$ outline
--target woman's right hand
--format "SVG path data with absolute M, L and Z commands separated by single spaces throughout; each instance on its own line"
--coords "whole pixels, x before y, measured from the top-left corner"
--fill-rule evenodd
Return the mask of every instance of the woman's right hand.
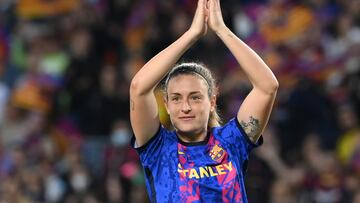
M 198 3 L 196 11 L 191 25 L 188 31 L 193 34 L 196 38 L 199 38 L 207 34 L 207 24 L 208 16 L 209 12 L 207 8 L 207 0 L 198 0 Z
M 222 15 L 220 3 L 220 0 L 210 0 L 206 3 L 208 4 L 207 6 L 209 10 L 209 18 L 208 23 L 211 30 L 212 30 L 216 33 L 218 33 L 221 29 L 226 28 Z

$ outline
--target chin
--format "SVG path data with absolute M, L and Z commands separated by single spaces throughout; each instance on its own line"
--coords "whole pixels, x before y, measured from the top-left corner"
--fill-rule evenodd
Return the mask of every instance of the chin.
M 176 130 L 181 133 L 187 135 L 192 135 L 197 134 L 203 130 L 199 127 L 197 127 L 193 125 L 189 126 L 191 125 L 183 125 L 179 124 L 181 125 L 174 125 Z
M 191 134 L 197 131 L 196 130 L 195 128 L 191 128 L 187 126 L 186 127 L 182 126 L 177 126 L 175 127 L 177 131 L 187 134 Z

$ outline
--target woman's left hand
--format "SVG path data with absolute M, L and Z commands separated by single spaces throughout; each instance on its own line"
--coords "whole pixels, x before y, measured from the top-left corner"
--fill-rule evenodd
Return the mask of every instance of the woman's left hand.
M 209 14 L 208 25 L 210 28 L 212 30 L 217 33 L 219 31 L 224 28 L 226 28 L 226 26 L 223 20 L 220 3 L 220 0 L 208 0 L 207 3 L 207 7 L 209 10 Z
M 207 23 L 208 16 L 208 11 L 206 7 L 207 1 L 208 0 L 198 0 L 198 3 L 196 11 L 194 15 L 192 23 L 189 29 L 190 33 L 194 34 L 196 38 L 199 38 L 205 35 L 206 35 L 208 26 Z

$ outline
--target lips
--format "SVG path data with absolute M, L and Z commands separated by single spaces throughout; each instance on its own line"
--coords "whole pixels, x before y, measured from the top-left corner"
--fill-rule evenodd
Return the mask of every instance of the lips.
M 196 117 L 194 116 L 182 116 L 178 118 L 181 120 L 186 121 L 188 121 L 192 120 Z

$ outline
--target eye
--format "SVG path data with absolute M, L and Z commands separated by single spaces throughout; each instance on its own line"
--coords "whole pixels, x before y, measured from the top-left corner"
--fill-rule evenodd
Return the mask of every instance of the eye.
M 195 95 L 190 98 L 195 101 L 202 99 L 201 98 L 201 96 Z
M 171 101 L 172 101 L 176 102 L 180 100 L 180 98 L 178 97 L 171 97 Z

